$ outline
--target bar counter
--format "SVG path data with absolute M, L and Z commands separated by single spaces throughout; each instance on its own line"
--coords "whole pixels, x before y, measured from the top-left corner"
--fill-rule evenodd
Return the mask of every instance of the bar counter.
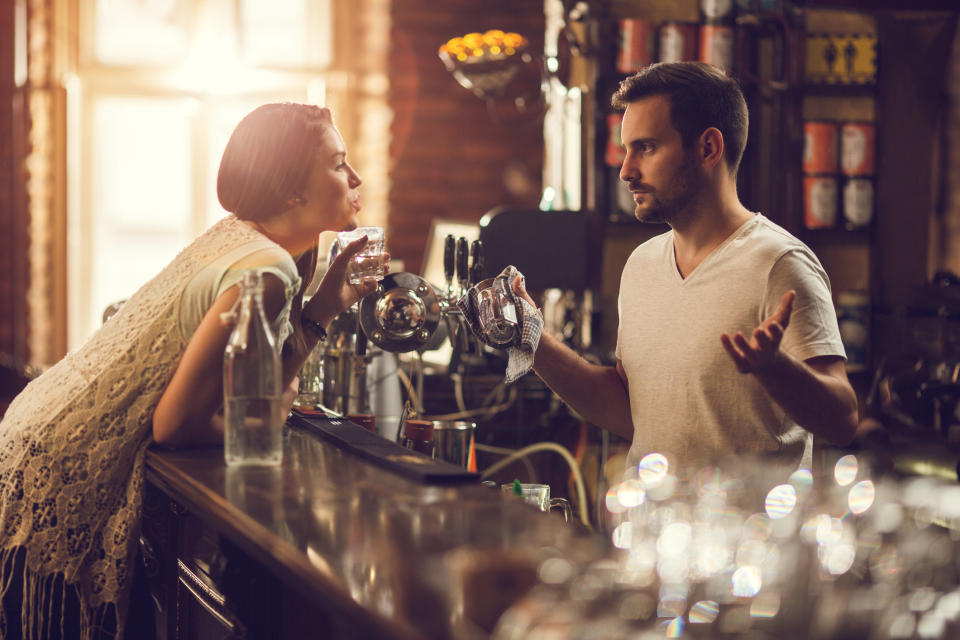
M 278 467 L 226 467 L 221 448 L 172 451 L 151 448 L 146 457 L 147 485 L 141 546 L 162 638 L 203 637 L 312 637 L 320 631 L 329 638 L 416 638 L 487 637 L 501 612 L 536 581 L 536 550 L 561 548 L 571 540 L 589 538 L 592 544 L 603 544 L 599 536 L 588 535 L 577 525 L 540 511 L 475 480 L 449 485 L 422 484 L 289 423 L 285 428 L 283 463 Z M 411 452 L 412 460 L 429 461 Z

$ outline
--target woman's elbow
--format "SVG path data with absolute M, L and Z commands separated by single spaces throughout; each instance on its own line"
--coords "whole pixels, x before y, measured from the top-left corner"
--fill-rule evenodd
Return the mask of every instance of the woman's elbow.
M 180 416 L 178 420 L 166 419 L 158 411 L 154 416 L 152 429 L 153 441 L 156 445 L 167 448 L 222 445 L 224 436 L 223 420 L 222 415 L 218 412 L 212 415 Z
M 157 407 L 154 413 L 152 423 L 152 434 L 154 444 L 164 447 L 170 448 L 182 445 L 184 417 L 172 415 L 172 412 L 167 411 L 163 405 Z
M 162 447 L 171 448 L 177 446 L 178 442 L 174 431 L 161 425 L 158 425 L 155 419 L 152 430 L 153 443 Z

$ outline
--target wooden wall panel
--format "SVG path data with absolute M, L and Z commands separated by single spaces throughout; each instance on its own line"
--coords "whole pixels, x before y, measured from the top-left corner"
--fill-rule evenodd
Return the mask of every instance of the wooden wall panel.
M 532 52 L 542 52 L 544 20 L 542 3 L 489 0 L 482 3 L 454 0 L 441 4 L 419 0 L 393 1 L 391 47 L 387 71 L 390 83 L 389 102 L 394 111 L 390 148 L 390 186 L 388 224 L 388 247 L 394 257 L 404 261 L 406 271 L 419 272 L 431 222 L 434 218 L 476 222 L 489 210 L 499 205 L 536 207 L 540 196 L 543 147 L 542 118 L 531 118 L 511 124 L 501 124 L 490 118 L 484 102 L 456 83 L 437 56 L 438 47 L 452 37 L 495 28 L 521 33 L 531 41 Z

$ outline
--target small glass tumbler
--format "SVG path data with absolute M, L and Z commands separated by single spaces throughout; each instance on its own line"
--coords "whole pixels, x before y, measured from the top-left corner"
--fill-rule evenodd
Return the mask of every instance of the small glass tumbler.
M 323 343 L 318 343 L 301 368 L 299 374 L 299 381 L 298 396 L 294 402 L 295 406 L 313 409 L 323 401 L 323 375 L 324 347 Z
M 518 328 L 517 311 L 506 289 L 506 282 L 504 278 L 490 278 L 479 283 L 471 290 L 475 298 L 480 328 L 486 341 L 490 344 L 496 346 L 504 346 L 512 343 L 517 339 Z
M 342 231 L 337 234 L 338 251 L 343 251 L 347 245 L 363 236 L 367 236 L 367 242 L 361 250 L 355 255 L 348 268 L 348 280 L 350 284 L 361 284 L 365 279 L 372 278 L 379 281 L 385 277 L 384 242 L 384 231 L 382 227 L 370 226 L 364 226 L 348 231 Z

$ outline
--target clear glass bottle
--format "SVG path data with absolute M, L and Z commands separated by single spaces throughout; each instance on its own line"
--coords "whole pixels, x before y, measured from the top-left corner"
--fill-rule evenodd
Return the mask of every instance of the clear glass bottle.
M 256 465 L 279 465 L 282 459 L 282 429 L 285 417 L 282 412 L 282 371 L 280 357 L 273 334 L 263 309 L 261 274 L 255 271 L 247 271 L 242 278 L 236 323 L 224 353 L 223 378 L 225 429 L 225 460 L 229 466 Z

